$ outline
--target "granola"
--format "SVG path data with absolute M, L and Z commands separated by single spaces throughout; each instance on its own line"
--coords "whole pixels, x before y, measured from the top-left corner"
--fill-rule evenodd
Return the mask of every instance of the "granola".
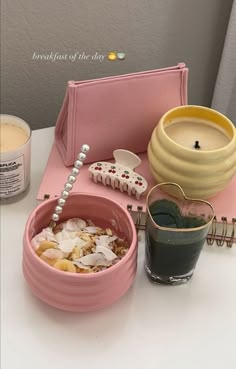
M 56 269 L 66 272 L 79 273 L 96 273 L 109 268 L 121 260 L 126 254 L 130 246 L 127 241 L 118 237 L 110 228 L 103 229 L 95 225 L 89 220 L 86 221 L 79 218 L 73 218 L 57 225 L 54 230 L 47 228 L 43 229 L 40 233 L 34 236 L 32 240 L 32 245 L 37 255 L 45 262 Z

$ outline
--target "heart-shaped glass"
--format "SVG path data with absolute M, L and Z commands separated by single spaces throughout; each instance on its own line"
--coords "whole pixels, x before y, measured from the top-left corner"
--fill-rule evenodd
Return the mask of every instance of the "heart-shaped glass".
M 145 254 L 145 269 L 149 278 L 155 282 L 173 285 L 187 282 L 192 276 L 198 259 L 207 236 L 212 221 L 214 217 L 214 210 L 211 204 L 204 200 L 187 198 L 182 189 L 177 183 L 166 182 L 157 185 L 151 189 L 147 197 L 146 235 Z

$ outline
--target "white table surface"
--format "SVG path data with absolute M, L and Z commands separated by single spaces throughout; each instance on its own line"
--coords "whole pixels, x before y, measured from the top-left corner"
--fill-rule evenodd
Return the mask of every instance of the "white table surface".
M 33 296 L 23 278 L 21 265 L 22 255 L 22 238 L 26 221 L 30 213 L 37 204 L 35 199 L 53 140 L 53 128 L 33 131 L 32 148 L 32 156 L 31 187 L 29 193 L 21 200 L 12 204 L 2 204 L 1 209 L 1 265 L 2 369 L 63 369 L 67 368 L 96 369 L 120 368 L 135 369 L 186 369 L 201 369 L 236 368 L 236 245 L 231 249 L 205 246 L 200 258 L 193 278 L 185 285 L 172 287 L 152 284 L 147 278 L 143 270 L 144 252 L 143 233 L 139 245 L 138 268 L 136 279 L 132 287 L 123 298 L 109 308 L 91 313 L 68 313 L 49 307 Z

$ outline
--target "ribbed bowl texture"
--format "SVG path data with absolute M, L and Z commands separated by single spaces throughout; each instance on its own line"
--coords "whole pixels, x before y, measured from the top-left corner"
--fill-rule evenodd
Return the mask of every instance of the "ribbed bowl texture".
M 130 247 L 126 255 L 116 264 L 108 269 L 96 273 L 84 274 L 66 272 L 58 270 L 49 265 L 39 258 L 35 252 L 31 244 L 32 237 L 48 226 L 50 218 L 57 203 L 57 198 L 47 200 L 36 207 L 30 215 L 25 228 L 23 243 L 23 272 L 26 280 L 33 293 L 40 299 L 46 303 L 56 308 L 68 311 L 79 312 L 91 311 L 103 308 L 113 303 L 123 296 L 132 284 L 135 277 L 137 265 L 137 233 L 132 218 L 127 210 L 114 201 L 106 197 L 89 194 L 74 193 L 69 196 L 63 210 L 60 221 L 64 221 L 71 218 L 78 217 L 86 220 L 90 219 L 97 225 L 103 228 L 111 228 L 119 237 L 124 238 L 129 242 Z

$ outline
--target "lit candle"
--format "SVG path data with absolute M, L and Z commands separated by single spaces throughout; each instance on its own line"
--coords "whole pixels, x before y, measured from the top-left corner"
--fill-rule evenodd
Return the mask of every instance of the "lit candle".
M 0 151 L 1 155 L 0 164 L 0 197 L 1 199 L 13 197 L 23 192 L 28 188 L 30 180 L 30 154 L 31 134 L 31 130 L 28 124 L 20 118 L 9 115 L 1 115 L 0 134 Z
M 166 126 L 165 131 L 169 138 L 171 139 L 176 143 L 187 148 L 197 149 L 205 151 L 210 151 L 214 150 L 219 149 L 229 144 L 230 140 L 226 132 L 210 122 L 194 119 L 188 120 L 190 119 L 178 118 L 180 119 L 173 120 L 170 125 Z

